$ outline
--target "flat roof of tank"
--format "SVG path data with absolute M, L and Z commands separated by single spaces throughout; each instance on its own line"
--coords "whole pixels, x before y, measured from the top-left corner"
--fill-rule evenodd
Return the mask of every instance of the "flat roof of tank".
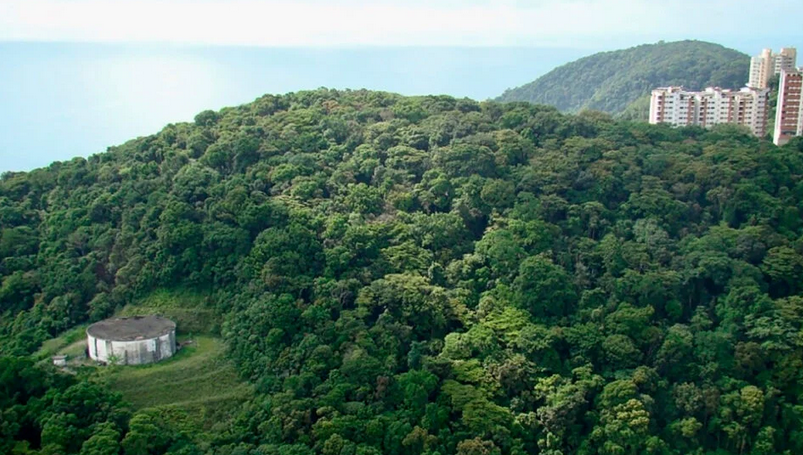
M 113 341 L 132 341 L 142 339 L 149 339 L 161 336 L 175 330 L 176 324 L 169 319 L 158 316 L 138 316 L 114 318 L 107 319 L 90 325 L 87 329 L 87 334 L 96 338 Z

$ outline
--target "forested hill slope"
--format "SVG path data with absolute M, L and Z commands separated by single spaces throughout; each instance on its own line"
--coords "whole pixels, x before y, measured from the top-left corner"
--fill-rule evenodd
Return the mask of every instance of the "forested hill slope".
M 554 106 L 562 111 L 575 112 L 585 109 L 598 110 L 614 114 L 622 113 L 627 106 L 650 92 L 656 86 L 681 85 L 691 89 L 700 89 L 710 86 L 719 86 L 725 88 L 739 88 L 748 82 L 749 56 L 713 43 L 697 41 L 682 41 L 666 43 L 648 44 L 617 51 L 598 53 L 561 66 L 532 82 L 517 88 L 509 89 L 499 97 L 498 101 L 523 101 Z
M 380 92 L 321 90 L 261 98 L 244 106 L 199 114 L 193 123 L 173 125 L 104 153 L 0 178 L 0 331 L 1 453 L 329 455 L 698 454 L 803 454 L 803 241 L 803 140 L 778 148 L 737 128 L 671 129 L 663 125 L 617 122 L 597 111 L 565 116 L 552 107 L 437 97 L 404 97 Z M 43 340 L 82 322 L 99 319 L 158 288 L 190 290 L 223 319 L 221 334 L 241 376 L 254 384 L 257 395 L 229 422 L 198 429 L 172 411 L 132 413 L 89 372 L 66 378 L 24 360 Z

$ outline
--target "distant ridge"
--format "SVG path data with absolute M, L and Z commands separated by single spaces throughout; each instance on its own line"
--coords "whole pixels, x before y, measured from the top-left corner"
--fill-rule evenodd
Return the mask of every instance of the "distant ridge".
M 727 88 L 739 88 L 747 82 L 749 69 L 749 56 L 740 52 L 714 43 L 688 40 L 683 41 L 642 45 L 622 50 L 598 53 L 561 66 L 530 83 L 506 91 L 496 99 L 503 102 L 522 101 L 555 106 L 562 111 L 573 112 L 588 109 L 598 110 L 614 114 L 621 114 L 627 110 L 625 117 L 636 118 L 643 115 L 644 98 L 655 86 L 682 85 L 691 89 L 701 89 L 707 86 L 719 86 Z M 640 103 L 628 109 L 629 105 L 641 99 Z

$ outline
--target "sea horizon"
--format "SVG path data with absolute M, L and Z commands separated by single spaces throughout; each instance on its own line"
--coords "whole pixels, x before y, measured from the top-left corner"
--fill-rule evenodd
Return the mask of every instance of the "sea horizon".
M 31 42 L 0 42 L 0 172 L 25 171 L 78 157 L 87 157 L 135 138 L 156 133 L 168 124 L 191 121 L 198 112 L 248 103 L 265 94 L 279 94 L 321 88 L 378 90 L 408 95 L 445 95 L 482 101 L 499 96 L 507 89 L 528 83 L 557 67 L 585 56 L 630 46 L 623 43 L 601 42 L 597 48 L 585 41 L 578 41 L 577 47 L 505 46 L 396 46 L 268 47 L 241 45 L 208 45 L 149 43 Z M 745 42 L 723 44 L 745 52 L 754 47 Z

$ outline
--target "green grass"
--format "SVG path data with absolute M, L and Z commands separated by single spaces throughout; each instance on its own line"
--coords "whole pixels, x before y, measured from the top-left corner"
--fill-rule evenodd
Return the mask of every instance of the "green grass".
M 177 325 L 177 329 L 180 334 L 213 334 L 218 333 L 221 319 L 217 313 L 206 306 L 207 294 L 191 289 L 177 288 L 175 289 L 158 289 L 147 296 L 131 303 L 118 312 L 115 316 L 127 316 L 159 314 L 172 319 Z M 39 350 L 32 356 L 38 361 L 49 360 L 51 356 L 65 354 L 71 359 L 84 357 L 86 330 L 88 325 L 84 324 L 73 328 L 52 339 L 45 341 Z
M 183 348 L 174 357 L 155 364 L 140 366 L 114 366 L 108 372 L 110 387 L 118 392 L 138 410 L 152 408 L 159 408 L 185 415 L 204 424 L 210 424 L 215 421 L 219 421 L 238 405 L 252 396 L 252 388 L 247 384 L 240 381 L 233 366 L 225 357 L 225 350 L 222 342 L 218 339 L 206 336 L 194 337 L 194 344 Z
M 207 297 L 204 293 L 192 289 L 180 288 L 172 288 L 170 289 L 163 288 L 152 291 L 148 296 L 138 300 L 135 304 L 160 309 L 165 309 L 194 307 L 202 307 Z
M 81 325 L 73 328 L 52 339 L 45 341 L 39 350 L 32 356 L 37 360 L 44 360 L 48 359 L 52 356 L 66 354 L 71 357 L 80 356 L 84 355 L 84 350 L 86 339 L 86 325 Z
M 116 316 L 129 316 L 159 314 L 169 318 L 176 322 L 178 332 L 186 334 L 209 334 L 219 332 L 220 318 L 214 310 L 210 309 L 205 305 L 207 297 L 205 294 L 192 290 L 184 289 L 159 289 L 145 297 L 125 306 Z
M 86 339 L 83 338 L 71 344 L 64 347 L 60 350 L 60 354 L 66 354 L 68 357 L 68 359 L 73 359 L 78 357 L 82 357 L 86 355 L 86 349 L 87 343 Z
M 132 302 L 119 311 L 115 316 L 126 316 L 160 314 L 176 322 L 179 341 L 191 336 L 194 342 L 180 350 L 171 358 L 152 365 L 95 367 L 93 363 L 88 372 L 97 378 L 108 382 L 110 388 L 121 393 L 126 401 L 130 402 L 135 410 L 159 413 L 176 426 L 190 421 L 197 428 L 208 428 L 231 417 L 232 413 L 239 405 L 253 396 L 253 388 L 240 380 L 233 365 L 225 356 L 225 348 L 222 341 L 212 336 L 219 331 L 220 316 L 207 305 L 207 294 L 185 289 L 161 289 Z M 45 362 L 53 355 L 66 354 L 73 360 L 83 357 L 86 344 L 86 324 L 74 328 L 53 339 L 46 341 L 35 355 L 35 359 Z

